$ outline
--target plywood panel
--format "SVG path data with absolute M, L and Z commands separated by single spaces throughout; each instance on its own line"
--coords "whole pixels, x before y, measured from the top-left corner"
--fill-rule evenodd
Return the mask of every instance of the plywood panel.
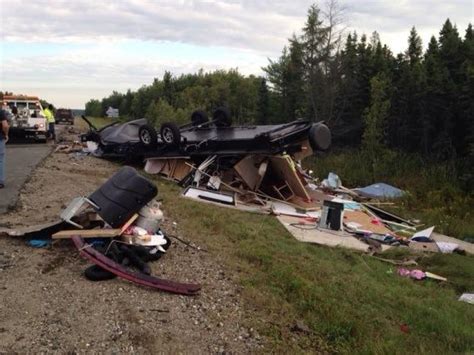
M 374 233 L 385 234 L 392 234 L 392 231 L 390 230 L 384 225 L 381 222 L 377 223 L 372 223 L 377 220 L 369 215 L 363 211 L 358 211 L 344 210 L 344 222 L 346 223 L 351 222 L 355 222 L 361 225 L 360 229 L 366 230 L 370 231 Z
M 273 171 L 283 180 L 286 181 L 295 195 L 304 199 L 308 201 L 311 199 L 297 174 L 296 170 L 293 164 L 293 162 L 289 156 L 273 156 L 269 158 L 272 166 Z

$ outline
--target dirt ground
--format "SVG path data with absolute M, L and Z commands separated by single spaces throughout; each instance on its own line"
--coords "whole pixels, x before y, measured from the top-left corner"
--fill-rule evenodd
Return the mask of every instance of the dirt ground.
M 244 353 L 260 351 L 265 341 L 250 327 L 251 317 L 240 297 L 240 288 L 231 277 L 232 273 L 221 266 L 217 257 L 203 251 L 195 250 L 175 240 L 165 256 L 151 264 L 153 274 L 163 278 L 186 282 L 197 282 L 203 286 L 199 296 L 190 297 L 175 295 L 144 288 L 119 279 L 94 283 L 84 278 L 82 274 L 88 263 L 77 252 L 70 241 L 58 241 L 48 248 L 38 249 L 29 246 L 24 238 L 0 238 L 0 353 L 133 353 L 179 352 L 192 353 Z M 77 196 L 88 195 L 121 166 L 88 156 L 82 157 L 54 152 L 40 164 L 22 190 L 16 209 L 0 217 L 0 227 L 30 226 L 56 220 L 60 212 L 71 199 Z M 176 225 L 165 219 L 163 229 L 167 232 L 186 238 L 180 234 L 178 220 Z M 64 139 L 74 138 L 74 134 L 62 133 Z

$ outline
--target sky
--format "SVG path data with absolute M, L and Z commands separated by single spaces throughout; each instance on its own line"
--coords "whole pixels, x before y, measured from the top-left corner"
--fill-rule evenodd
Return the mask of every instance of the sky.
M 39 96 L 59 107 L 82 108 L 89 99 L 106 97 L 114 90 L 121 92 L 150 84 L 154 78 L 161 78 L 166 70 L 176 75 L 195 72 L 201 68 L 206 71 L 236 68 L 243 74 L 263 75 L 262 67 L 268 65 L 268 59 L 277 59 L 290 36 L 300 33 L 305 21 L 308 8 L 313 2 L 324 8 L 325 1 L 287 0 L 210 0 L 204 1 L 176 0 L 0 0 L 0 90 Z M 370 34 L 377 30 L 383 43 L 388 45 L 395 54 L 406 50 L 410 27 L 415 26 L 425 45 L 432 35 L 438 36 L 442 25 L 448 16 L 463 36 L 469 22 L 474 23 L 474 0 L 339 0 L 339 5 L 344 8 L 344 25 L 347 31 Z

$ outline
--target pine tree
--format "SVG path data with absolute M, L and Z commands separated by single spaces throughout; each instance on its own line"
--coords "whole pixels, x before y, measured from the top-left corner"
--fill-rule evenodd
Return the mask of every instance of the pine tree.
M 375 177 L 378 170 L 385 151 L 385 134 L 386 122 L 389 116 L 390 106 L 390 100 L 389 93 L 390 81 L 385 73 L 380 73 L 371 79 L 371 92 L 370 105 L 366 110 L 364 116 L 365 126 L 362 144 L 364 153 L 370 161 L 372 168 L 372 175 Z
M 424 79 L 423 67 L 421 62 L 422 46 L 421 38 L 419 37 L 415 28 L 413 27 L 410 32 L 408 40 L 408 48 L 404 55 L 398 58 L 397 70 L 398 72 L 397 79 L 394 83 L 396 90 L 392 109 L 394 122 L 391 126 L 390 132 L 396 131 L 395 136 L 397 139 L 394 145 L 405 150 L 412 152 L 420 151 L 420 147 L 424 133 L 423 119 L 424 115 L 424 100 L 426 85 Z
M 410 33 L 408 41 L 408 48 L 406 52 L 406 56 L 408 59 L 411 66 L 415 65 L 419 63 L 420 63 L 422 55 L 422 41 L 416 30 L 414 26 L 413 26 L 410 32 Z
M 322 100 L 320 100 L 320 96 L 323 92 L 325 78 L 323 70 L 323 63 L 329 60 L 330 52 L 331 48 L 327 44 L 329 28 L 325 26 L 320 18 L 320 9 L 314 4 L 308 9 L 307 19 L 304 27 L 302 36 L 303 56 L 303 60 L 309 91 L 309 97 L 312 119 L 318 122 L 322 109 Z
M 460 85 L 463 76 L 461 68 L 463 60 L 461 49 L 462 41 L 456 27 L 452 25 L 448 18 L 440 31 L 439 44 L 439 56 L 442 69 L 442 98 L 444 105 L 443 115 L 444 115 L 442 131 L 437 142 L 437 150 L 442 151 L 441 158 L 446 159 L 454 157 L 456 153 L 461 153 L 466 139 L 466 129 L 459 103 Z
M 474 32 L 471 24 L 469 24 L 466 30 L 465 36 L 462 47 L 463 62 L 461 66 L 461 70 L 462 74 L 460 86 L 460 95 L 459 99 L 460 103 L 460 113 L 462 118 L 461 127 L 465 132 L 464 141 L 461 143 L 460 150 L 461 155 L 466 156 L 470 156 L 474 159 Z M 474 170 L 474 161 L 471 163 L 472 170 Z M 470 172 L 474 177 L 474 171 Z

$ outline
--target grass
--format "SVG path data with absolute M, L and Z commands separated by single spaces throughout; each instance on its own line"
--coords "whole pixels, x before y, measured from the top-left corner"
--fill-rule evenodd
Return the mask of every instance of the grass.
M 450 282 L 415 281 L 397 276 L 395 267 L 368 256 L 342 249 L 321 247 L 296 241 L 275 218 L 218 207 L 179 198 L 180 188 L 173 183 L 157 180 L 159 195 L 163 198 L 166 214 L 178 223 L 182 235 L 206 247 L 213 256 L 235 274 L 235 278 L 243 287 L 242 295 L 252 319 L 248 321 L 271 341 L 265 352 L 297 353 L 301 352 L 386 353 L 446 353 L 474 351 L 474 313 L 471 305 L 456 300 L 461 292 L 474 290 L 474 257 L 458 255 L 434 255 L 421 258 L 421 267 L 447 277 Z M 310 329 L 309 334 L 291 330 L 296 321 L 304 322 Z M 406 257 L 405 251 L 389 252 L 385 257 L 397 258 Z M 408 325 L 409 333 L 402 332 L 399 327 L 404 324 Z
M 87 117 L 96 128 L 99 129 L 113 122 L 114 122 L 115 119 L 106 117 Z M 81 117 L 77 116 L 75 118 L 75 126 L 81 129 L 88 129 L 88 125 L 87 124 Z

